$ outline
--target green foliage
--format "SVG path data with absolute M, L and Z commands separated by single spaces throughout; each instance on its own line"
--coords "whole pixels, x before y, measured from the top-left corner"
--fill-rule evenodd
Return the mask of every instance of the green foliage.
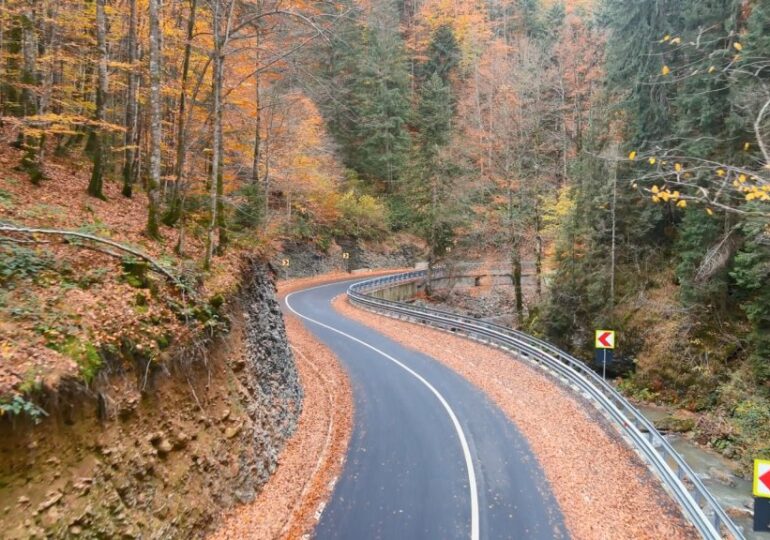
M 149 268 L 149 264 L 145 261 L 128 256 L 123 258 L 121 264 L 126 282 L 133 287 L 140 288 L 148 288 L 150 285 L 148 274 Z
M 51 255 L 42 249 L 34 250 L 12 244 L 10 245 L 0 245 L 0 283 L 6 284 L 15 279 L 34 278 L 44 271 L 55 268 L 55 260 Z
M 683 302 L 687 305 L 706 303 L 727 292 L 724 280 L 709 280 L 705 282 L 697 280 L 697 273 L 709 249 L 718 239 L 722 230 L 720 223 L 703 212 L 686 212 L 680 227 L 680 233 L 676 243 L 675 250 L 679 259 L 679 263 L 676 269 L 676 274 L 681 287 L 680 291 Z
M 81 376 L 87 385 L 92 382 L 103 366 L 104 362 L 102 356 L 97 348 L 92 343 L 82 340 L 75 336 L 70 335 L 59 341 L 47 344 L 49 347 L 69 357 L 78 365 Z
M 264 190 L 260 185 L 254 183 L 246 183 L 235 193 L 241 200 L 240 204 L 236 207 L 232 222 L 233 228 L 237 230 L 253 229 L 258 227 L 263 223 L 265 203 Z
M 630 132 L 628 136 L 631 145 L 637 147 L 644 141 L 661 139 L 670 133 L 672 122 L 667 108 L 673 96 L 671 85 L 649 83 L 656 80 L 661 68 L 658 52 L 655 47 L 659 40 L 667 34 L 675 34 L 680 22 L 681 0 L 604 0 L 602 17 L 609 27 L 610 32 L 607 48 L 607 77 L 610 87 L 619 94 L 624 95 L 624 109 L 630 113 Z
M 26 415 L 36 423 L 40 422 L 43 416 L 47 416 L 47 413 L 41 408 L 32 402 L 19 395 L 0 398 L 0 417 L 5 415 L 14 416 Z
M 78 227 L 78 232 L 91 235 L 109 238 L 112 232 L 110 228 L 96 217 L 92 222 L 85 223 Z
M 742 227 L 747 240 L 744 246 L 735 257 L 734 268 L 731 275 L 740 289 L 741 306 L 753 328 L 750 337 L 750 360 L 758 385 L 770 381 L 770 285 L 770 247 L 768 243 L 768 233 L 766 224 L 755 221 L 749 221 Z
M 4 208 L 8 208 L 12 207 L 13 203 L 13 198 L 12 194 L 0 188 L 0 207 Z
M 452 100 L 450 87 L 441 78 L 438 74 L 434 72 L 422 87 L 416 117 L 416 123 L 420 130 L 419 145 L 421 152 L 425 158 L 429 160 L 434 158 L 439 148 L 447 143 L 451 134 Z
M 739 442 L 745 447 L 746 461 L 756 458 L 770 458 L 770 401 L 764 398 L 752 397 L 738 404 L 733 413 L 733 419 L 739 430 Z
M 346 166 L 356 171 L 368 184 L 375 186 L 384 183 L 386 189 L 392 191 L 403 171 L 409 151 L 410 141 L 407 126 L 410 113 L 409 90 L 409 76 L 403 42 L 393 16 L 395 25 L 384 24 L 373 29 L 354 19 L 349 20 L 335 36 L 330 53 L 331 62 L 321 75 L 334 90 L 320 104 L 331 132 L 341 145 Z
M 630 377 L 621 379 L 618 384 L 618 390 L 623 394 L 631 397 L 636 400 L 648 402 L 655 402 L 659 397 L 657 393 L 652 391 L 645 386 L 641 386 L 637 384 L 632 376 Z
M 337 208 L 341 215 L 336 227 L 340 236 L 346 236 L 369 239 L 380 238 L 389 230 L 387 212 L 383 203 L 378 199 L 370 195 L 357 195 L 355 191 L 349 190 L 337 201 Z
M 450 77 L 460 63 L 461 53 L 457 41 L 451 28 L 446 25 L 442 25 L 435 31 L 428 48 L 428 60 L 421 70 L 423 79 L 428 79 L 435 74 L 447 85 L 450 81 Z

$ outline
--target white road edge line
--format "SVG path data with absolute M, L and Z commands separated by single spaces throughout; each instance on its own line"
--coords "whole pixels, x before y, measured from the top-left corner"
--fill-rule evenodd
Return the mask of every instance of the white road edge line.
M 289 301 L 290 297 L 297 293 L 340 284 L 332 283 L 289 293 L 285 296 L 284 301 L 291 312 L 303 319 L 341 335 L 372 350 L 399 366 L 414 377 L 430 390 L 444 407 L 454 426 L 460 441 L 467 469 L 471 503 L 471 540 L 479 540 L 479 513 L 478 492 L 475 473 L 469 448 L 466 437 L 457 417 L 443 395 L 424 378 L 403 363 L 379 349 L 361 340 L 342 331 L 299 313 L 292 307 Z

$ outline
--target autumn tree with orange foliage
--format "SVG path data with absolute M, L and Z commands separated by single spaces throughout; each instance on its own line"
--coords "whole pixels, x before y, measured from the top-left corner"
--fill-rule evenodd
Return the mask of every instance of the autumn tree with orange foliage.
M 262 201 L 270 201 L 270 152 L 280 146 L 269 144 L 277 125 L 270 119 L 283 100 L 282 92 L 272 88 L 285 87 L 287 78 L 296 75 L 296 59 L 306 53 L 309 45 L 327 39 L 339 15 L 338 5 L 326 3 L 260 1 L 249 5 L 221 0 L 196 0 L 159 3 L 154 0 L 75 2 L 62 5 L 52 2 L 37 4 L 13 0 L 6 1 L 0 22 L 4 38 L 0 44 L 4 74 L 0 97 L 5 124 L 25 152 L 21 165 L 36 183 L 45 178 L 47 148 L 59 157 L 78 154 L 83 145 L 93 161 L 89 194 L 105 199 L 104 184 L 122 178 L 122 195 L 131 198 L 138 183 L 148 195 L 147 235 L 153 239 L 172 232 L 164 227 L 176 227 L 178 253 L 185 253 L 185 234 L 191 223 L 187 214 L 209 208 L 204 267 L 227 246 L 228 216 L 238 210 L 243 186 L 253 184 Z M 239 171 L 251 169 L 250 179 Z M 318 114 L 304 108 L 302 114 Z M 201 206 L 205 192 L 209 201 Z

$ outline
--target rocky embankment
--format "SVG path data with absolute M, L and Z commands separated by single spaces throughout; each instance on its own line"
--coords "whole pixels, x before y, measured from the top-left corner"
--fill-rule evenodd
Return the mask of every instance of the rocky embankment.
M 88 388 L 73 382 L 57 391 L 46 407 L 49 416 L 38 425 L 19 419 L 0 418 L 0 518 L 3 538 L 200 538 L 213 529 L 222 510 L 252 500 L 275 469 L 280 450 L 297 425 L 303 397 L 295 362 L 289 347 L 270 271 L 260 264 L 250 264 L 239 296 L 228 303 L 231 332 L 211 343 L 186 346 L 166 366 L 145 372 L 129 362 L 111 367 Z

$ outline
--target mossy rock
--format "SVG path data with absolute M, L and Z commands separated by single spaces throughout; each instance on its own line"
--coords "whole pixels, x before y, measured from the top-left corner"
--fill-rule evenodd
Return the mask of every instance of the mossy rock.
M 664 432 L 684 433 L 692 431 L 695 427 L 695 420 L 692 418 L 686 418 L 674 416 L 667 416 L 656 421 L 655 424 L 657 429 Z

